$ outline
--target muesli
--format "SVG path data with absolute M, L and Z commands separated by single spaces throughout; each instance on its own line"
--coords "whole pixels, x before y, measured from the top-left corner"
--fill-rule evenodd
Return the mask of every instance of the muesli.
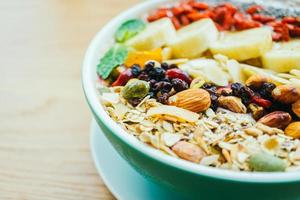
M 188 0 L 165 5 L 151 12 L 144 18 L 129 20 L 120 25 L 115 34 L 116 43 L 102 57 L 97 68 L 98 79 L 97 86 L 100 100 L 109 115 L 127 132 L 143 142 L 169 155 L 202 165 L 239 171 L 300 171 L 300 38 L 300 18 L 296 15 L 273 15 L 262 6 L 254 4 L 241 7 L 228 3 L 209 4 L 192 0 Z

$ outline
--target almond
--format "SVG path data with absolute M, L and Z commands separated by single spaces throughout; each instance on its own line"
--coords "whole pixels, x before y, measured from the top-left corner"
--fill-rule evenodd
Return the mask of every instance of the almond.
M 242 102 L 240 98 L 232 96 L 220 96 L 218 100 L 219 106 L 220 106 L 229 110 L 233 112 L 240 113 L 245 113 L 247 112 L 247 108 L 245 106 Z
M 177 155 L 181 158 L 192 162 L 199 163 L 204 156 L 206 155 L 204 151 L 198 146 L 195 144 L 189 143 L 185 141 L 178 141 L 172 148 L 172 149 L 176 155 Z
M 284 104 L 290 104 L 295 103 L 298 99 L 299 101 L 300 95 L 299 90 L 295 87 L 291 85 L 279 85 L 281 86 L 277 86 L 272 92 L 272 97 L 277 101 Z
M 299 118 L 300 116 L 300 100 L 296 101 L 293 105 L 292 103 L 292 110 Z
M 168 103 L 170 105 L 175 106 L 189 110 L 195 112 L 201 112 L 206 110 L 210 107 L 211 103 L 210 95 L 206 90 L 193 88 L 192 89 L 188 89 L 180 92 L 170 97 L 169 96 Z
M 278 129 L 283 129 L 290 123 L 292 119 L 289 113 L 281 111 L 274 111 L 276 112 L 268 113 L 270 114 L 263 116 L 265 117 L 260 118 L 258 122 L 268 126 L 271 127 L 280 128 Z
M 300 122 L 298 121 L 299 122 L 294 122 L 288 125 L 285 130 L 285 134 L 291 137 L 295 138 L 300 139 Z
M 246 85 L 250 87 L 250 86 L 254 88 L 259 88 L 261 87 L 263 83 L 270 82 L 270 79 L 267 77 L 259 74 L 255 74 L 251 76 L 246 80 Z

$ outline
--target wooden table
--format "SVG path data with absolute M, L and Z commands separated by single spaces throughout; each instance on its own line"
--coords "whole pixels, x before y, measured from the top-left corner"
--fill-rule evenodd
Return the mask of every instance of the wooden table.
M 85 51 L 91 39 L 99 29 L 115 15 L 141 0 L 30 0 L 24 1 L 11 0 L 0 2 L 0 90 L 0 199 L 7 200 L 15 199 L 26 200 L 56 200 L 60 199 L 71 200 L 114 199 L 97 174 L 91 158 L 89 146 L 89 128 L 91 117 L 82 92 L 80 77 L 81 65 Z

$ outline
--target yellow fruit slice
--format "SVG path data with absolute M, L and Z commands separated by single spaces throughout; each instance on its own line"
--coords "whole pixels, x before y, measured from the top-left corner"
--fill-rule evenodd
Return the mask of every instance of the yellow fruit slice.
M 164 118 L 164 116 L 169 116 L 173 117 L 179 121 L 184 122 L 184 121 L 191 122 L 196 122 L 199 118 L 200 115 L 194 112 L 181 108 L 175 106 L 161 105 L 163 106 L 154 107 L 150 108 L 147 113 L 148 116 L 154 116 Z
M 177 30 L 176 39 L 171 41 L 169 44 L 172 49 L 173 56 L 176 58 L 194 58 L 200 55 L 209 48 L 210 44 L 214 41 L 217 40 L 218 35 L 218 31 L 213 22 L 211 19 L 203 19 L 182 28 L 178 31 Z
M 224 86 L 228 85 L 228 74 L 224 71 L 223 71 L 218 62 L 212 59 L 209 59 L 201 58 L 199 59 L 195 59 L 188 62 L 179 66 L 180 68 L 181 69 L 189 73 L 192 77 L 196 78 L 199 77 L 203 79 L 208 82 L 211 82 L 215 84 L 220 86 Z
M 124 63 L 128 68 L 134 64 L 139 64 L 142 68 L 146 62 L 150 60 L 154 60 L 158 62 L 161 62 L 162 60 L 162 49 L 160 48 L 149 51 L 133 51 L 129 52 L 128 56 Z
M 161 19 L 156 21 L 148 24 L 145 30 L 144 30 L 134 37 L 128 40 L 125 44 L 136 49 L 136 50 L 143 51 L 151 50 L 157 48 L 159 48 L 166 44 L 170 41 L 174 39 L 176 35 L 176 31 L 170 19 L 168 18 L 163 18 Z
M 223 33 L 225 34 L 218 40 L 211 45 L 210 49 L 213 54 L 222 54 L 230 58 L 235 59 L 239 61 L 247 60 L 248 59 L 260 57 L 262 55 L 272 47 L 272 41 L 271 30 L 267 28 L 256 28 L 250 29 L 244 31 Z
M 297 40 L 293 40 L 289 42 L 285 42 L 279 43 L 274 44 L 272 50 L 269 51 L 265 53 L 262 57 L 263 67 L 279 72 L 288 72 L 293 69 L 300 69 L 300 41 L 299 39 Z

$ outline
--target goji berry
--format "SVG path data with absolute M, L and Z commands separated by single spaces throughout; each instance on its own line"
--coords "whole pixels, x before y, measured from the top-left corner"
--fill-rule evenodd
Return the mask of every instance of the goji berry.
M 188 4 L 190 5 L 194 8 L 201 10 L 205 10 L 209 8 L 208 4 L 204 2 L 197 2 L 193 1 Z
M 246 9 L 246 12 L 251 15 L 259 11 L 263 10 L 263 7 L 259 5 L 253 5 L 249 7 Z
M 210 16 L 210 12 L 206 11 L 203 12 L 191 13 L 186 16 L 190 19 L 190 20 L 195 21 L 205 18 L 209 18 Z
M 183 15 L 180 17 L 180 21 L 182 25 L 186 26 L 186 25 L 190 24 L 190 21 L 187 16 Z
M 253 14 L 252 17 L 253 20 L 261 22 L 261 23 L 265 23 L 270 22 L 275 20 L 276 18 L 272 16 L 268 16 L 260 14 Z
M 282 37 L 282 34 L 277 32 L 273 32 L 272 35 L 273 42 L 274 41 L 280 41 Z
M 170 79 L 172 79 L 177 78 L 182 80 L 188 83 L 189 84 L 191 83 L 191 79 L 188 74 L 183 71 L 182 70 L 177 68 L 172 68 L 174 69 L 170 69 L 166 71 L 166 76 Z
M 290 35 L 293 37 L 300 37 L 300 27 L 295 27 L 291 30 L 290 31 Z
M 177 6 L 175 8 L 174 6 L 171 10 L 174 16 L 176 16 L 181 15 L 184 11 L 185 10 L 181 7 Z
M 171 17 L 171 20 L 175 28 L 176 29 L 180 29 L 181 27 L 180 21 L 175 17 Z

